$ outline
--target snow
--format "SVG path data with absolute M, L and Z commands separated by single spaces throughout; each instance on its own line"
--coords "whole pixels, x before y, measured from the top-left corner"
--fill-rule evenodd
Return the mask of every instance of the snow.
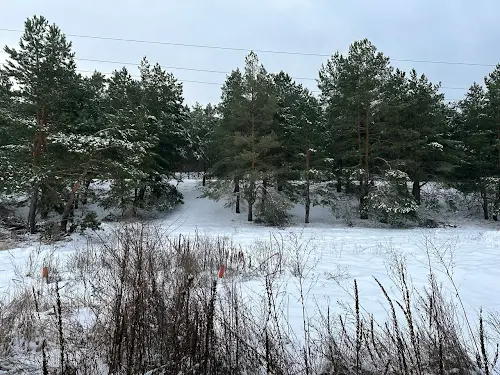
M 395 254 L 401 254 L 406 259 L 408 272 L 414 285 L 422 288 L 428 284 L 428 268 L 429 260 L 426 250 L 431 244 L 443 254 L 442 264 L 431 256 L 431 261 L 438 278 L 453 296 L 457 293 L 442 270 L 443 264 L 448 264 L 453 273 L 453 279 L 462 300 L 469 319 L 475 322 L 481 307 L 486 315 L 488 311 L 500 311 L 500 300 L 494 287 L 499 282 L 500 256 L 499 246 L 500 234 L 499 229 L 465 223 L 457 228 L 417 229 L 400 229 L 355 227 L 349 228 L 335 218 L 329 209 L 318 207 L 311 208 L 310 225 L 299 224 L 303 217 L 303 209 L 300 205 L 293 208 L 294 225 L 282 230 L 274 229 L 246 222 L 246 213 L 235 214 L 231 208 L 225 207 L 223 201 L 217 202 L 201 197 L 202 193 L 199 180 L 185 180 L 178 186 L 185 198 L 185 204 L 152 221 L 170 234 L 196 234 L 228 237 L 243 248 L 247 257 L 256 256 L 255 246 L 257 241 L 283 241 L 286 249 L 284 256 L 288 261 L 295 256 L 303 257 L 308 274 L 304 287 L 307 312 L 310 318 L 320 311 L 325 312 L 327 307 L 338 310 L 340 301 L 352 305 L 353 279 L 357 280 L 361 304 L 364 310 L 374 315 L 376 320 L 383 321 L 387 318 L 386 303 L 382 292 L 374 279 L 375 276 L 389 292 L 398 295 L 393 286 L 388 268 Z M 70 240 L 52 245 L 26 244 L 20 247 L 0 252 L 0 297 L 7 296 L 27 278 L 40 275 L 44 257 L 57 257 L 61 263 L 77 248 L 85 245 L 85 238 L 75 234 Z M 298 290 L 298 279 L 290 272 L 285 272 L 280 278 L 285 311 L 292 329 L 300 336 L 302 320 L 302 311 Z M 257 301 L 263 294 L 262 281 L 241 278 L 241 287 L 247 298 Z M 90 324 L 89 311 L 81 310 L 75 314 L 83 324 Z M 103 229 L 108 230 L 115 224 L 105 224 Z M 299 250 L 297 244 L 308 244 Z M 223 278 L 222 283 L 235 281 Z
M 500 232 L 496 229 L 489 229 L 470 225 L 458 228 L 419 229 L 348 228 L 337 226 L 329 210 L 319 207 L 312 208 L 310 226 L 297 225 L 281 230 L 276 230 L 246 222 L 246 213 L 235 214 L 221 202 L 216 202 L 203 198 L 198 198 L 201 194 L 196 181 L 190 180 L 179 185 L 187 203 L 163 218 L 156 221 L 159 225 L 168 226 L 171 234 L 192 234 L 196 232 L 207 235 L 228 237 L 248 250 L 258 240 L 270 240 L 270 232 L 282 236 L 284 241 L 290 243 L 296 240 L 309 243 L 313 250 L 309 262 L 309 267 L 314 267 L 306 289 L 311 288 L 307 300 L 310 311 L 314 311 L 317 303 L 323 309 L 329 304 L 333 306 L 339 301 L 351 303 L 350 293 L 352 289 L 353 279 L 357 280 L 363 307 L 380 320 L 385 320 L 386 312 L 383 294 L 373 278 L 377 278 L 387 288 L 392 285 L 387 268 L 393 254 L 398 253 L 405 255 L 408 270 L 414 285 L 424 287 L 427 283 L 428 260 L 426 250 L 426 241 L 430 241 L 438 250 L 454 250 L 443 259 L 453 264 L 453 277 L 469 316 L 473 318 L 478 317 L 479 309 L 500 311 L 500 301 L 493 286 L 499 281 L 500 254 L 499 250 Z M 286 293 L 291 296 L 289 309 L 293 324 L 298 330 L 301 320 L 301 306 L 297 300 L 296 279 L 288 274 L 286 281 Z M 255 282 L 248 282 L 245 288 L 254 294 L 259 294 L 263 286 Z M 345 291 L 329 275 L 339 273 L 345 276 L 343 282 L 349 290 Z M 445 275 L 437 273 L 449 291 L 455 294 Z M 299 205 L 293 209 L 298 222 L 303 216 Z M 443 267 L 436 261 L 433 265 L 439 271 Z

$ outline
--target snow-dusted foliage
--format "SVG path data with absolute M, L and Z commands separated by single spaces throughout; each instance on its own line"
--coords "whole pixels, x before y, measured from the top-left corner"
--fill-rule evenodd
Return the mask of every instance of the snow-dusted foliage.
M 256 207 L 257 211 L 257 216 L 255 220 L 256 223 L 260 223 L 276 227 L 284 227 L 290 224 L 290 219 L 291 217 L 289 212 L 293 204 L 285 195 L 277 191 L 273 188 L 268 188 L 265 193 L 258 202 Z
M 433 148 L 438 150 L 439 151 L 443 151 L 443 145 L 437 142 L 432 142 L 427 145 Z
M 190 137 L 184 125 L 186 110 L 183 104 L 182 87 L 171 74 L 167 73 L 157 64 L 151 67 L 145 58 L 140 65 L 141 79 L 137 80 L 124 68 L 112 73 L 109 79 L 96 71 L 90 78 L 77 75 L 71 45 L 56 26 L 52 27 L 44 17 L 35 17 L 26 21 L 24 34 L 18 49 L 6 48 L 8 56 L 5 70 L 0 70 L 0 194 L 20 194 L 28 197 L 30 206 L 29 225 L 32 232 L 36 230 L 37 213 L 46 218 L 55 209 L 61 215 L 61 228 L 64 232 L 73 207 L 78 205 L 82 195 L 84 205 L 91 194 L 92 180 L 111 180 L 110 189 L 101 200 L 97 199 L 94 203 L 101 203 L 107 208 L 119 208 L 125 210 L 129 208 L 145 207 L 166 210 L 183 201 L 174 187 L 162 182 L 166 178 L 172 177 L 178 165 L 188 154 L 191 147 Z
M 379 217 L 381 221 L 393 224 L 400 224 L 400 219 L 414 217 L 418 206 L 413 197 L 408 191 L 407 184 L 409 181 L 408 175 L 404 172 L 399 170 L 388 170 L 385 174 L 386 181 L 378 185 L 370 191 L 367 197 L 368 208 L 373 214 Z

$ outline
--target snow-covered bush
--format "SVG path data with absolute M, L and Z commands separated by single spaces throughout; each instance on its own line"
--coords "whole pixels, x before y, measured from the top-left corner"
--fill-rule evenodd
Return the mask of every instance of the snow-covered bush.
M 290 224 L 290 216 L 289 211 L 292 206 L 291 201 L 286 197 L 273 189 L 268 189 L 266 194 L 259 201 L 256 206 L 257 211 L 257 215 L 255 222 L 271 226 L 280 227 L 284 227 Z
M 341 196 L 333 203 L 331 207 L 334 215 L 336 219 L 341 220 L 348 226 L 351 227 L 354 225 L 355 216 L 356 208 L 356 202 L 348 195 L 346 196 Z
M 375 216 L 379 218 L 381 222 L 388 223 L 399 226 L 402 225 L 405 219 L 415 218 L 418 206 L 414 199 L 408 190 L 407 185 L 409 178 L 407 174 L 399 170 L 390 170 L 385 173 L 386 182 L 380 184 L 370 191 L 367 197 L 367 205 L 369 210 Z
M 101 199 L 102 206 L 106 209 L 117 209 L 121 210 L 123 215 L 130 210 L 135 214 L 138 209 L 165 211 L 172 210 L 177 204 L 183 204 L 183 195 L 178 191 L 177 187 L 160 179 L 149 179 L 139 183 L 132 180 L 119 180 L 111 182 L 109 191 Z
M 96 213 L 92 211 L 85 214 L 80 223 L 80 232 L 83 233 L 88 229 L 95 231 L 101 229 L 101 222 L 98 217 L 97 213 Z
M 144 200 L 143 208 L 150 209 L 156 209 L 161 212 L 164 211 L 168 211 L 172 209 L 176 206 L 183 203 L 183 195 L 179 191 L 175 185 L 161 181 L 155 181 L 147 190 Z

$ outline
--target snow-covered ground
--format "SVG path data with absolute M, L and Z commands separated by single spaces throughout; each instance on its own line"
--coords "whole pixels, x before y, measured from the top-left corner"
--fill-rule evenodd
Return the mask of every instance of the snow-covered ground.
M 306 285 L 308 310 L 312 313 L 317 310 L 325 311 L 327 305 L 334 307 L 340 302 L 352 303 L 353 280 L 357 279 L 362 307 L 380 321 L 387 319 L 387 305 L 382 292 L 375 281 L 374 276 L 388 289 L 393 289 L 389 270 L 394 254 L 403 254 L 414 286 L 418 288 L 428 285 L 429 259 L 427 249 L 432 253 L 439 252 L 443 259 L 431 256 L 432 267 L 445 288 L 455 295 L 454 288 L 445 272 L 445 265 L 452 272 L 453 280 L 463 301 L 469 318 L 477 318 L 480 307 L 485 311 L 500 311 L 500 303 L 495 285 L 500 281 L 500 232 L 498 228 L 469 224 L 460 225 L 456 228 L 408 229 L 348 227 L 334 218 L 330 209 L 321 207 L 312 207 L 309 225 L 302 224 L 304 207 L 298 204 L 293 211 L 295 225 L 282 230 L 261 226 L 246 221 L 246 213 L 236 214 L 229 208 L 224 207 L 224 202 L 216 202 L 200 197 L 202 193 L 199 182 L 194 180 L 187 180 L 179 186 L 185 197 L 185 204 L 157 222 L 173 233 L 198 233 L 216 236 L 227 236 L 247 250 L 247 254 L 251 255 L 251 246 L 257 241 L 276 241 L 276 235 L 286 243 L 292 253 L 294 247 L 291 243 L 307 244 L 307 250 L 301 252 L 311 270 Z M 301 305 L 297 297 L 297 279 L 288 273 L 285 283 L 285 293 L 289 295 L 287 309 L 292 327 L 299 328 L 302 321 Z M 248 281 L 245 287 L 251 295 L 262 294 L 263 285 Z
M 495 310 L 500 311 L 500 301 L 496 287 L 500 280 L 500 231 L 494 228 L 468 224 L 453 228 L 425 229 L 402 229 L 350 227 L 340 225 L 333 217 L 331 211 L 325 208 L 313 207 L 311 213 L 311 223 L 307 225 L 300 224 L 304 209 L 300 205 L 293 209 L 296 224 L 283 230 L 270 228 L 247 222 L 245 211 L 238 215 L 222 203 L 199 197 L 203 194 L 198 180 L 186 180 L 178 186 L 185 197 L 185 204 L 155 220 L 155 224 L 172 234 L 195 234 L 230 237 L 234 243 L 241 245 L 249 259 L 257 241 L 283 241 L 288 252 L 294 252 L 297 247 L 292 244 L 308 244 L 298 252 L 303 257 L 308 275 L 305 287 L 307 310 L 310 317 L 318 311 L 325 311 L 326 306 L 336 307 L 341 300 L 352 305 L 351 298 L 353 279 L 357 279 L 362 307 L 380 321 L 387 318 L 386 305 L 383 294 L 373 277 L 377 278 L 390 291 L 392 284 L 388 267 L 394 254 L 403 254 L 406 259 L 408 271 L 416 287 L 427 285 L 429 259 L 426 249 L 434 247 L 443 255 L 442 262 L 431 256 L 432 266 L 451 293 L 455 294 L 447 277 L 438 270 L 443 270 L 443 261 L 453 272 L 453 278 L 469 316 L 475 318 L 481 306 L 485 311 Z M 75 234 L 70 240 L 51 245 L 25 244 L 18 248 L 0 251 L 0 295 L 8 293 L 20 282 L 19 275 L 25 275 L 30 271 L 25 268 L 33 262 L 31 258 L 38 248 L 42 254 L 52 252 L 62 260 L 76 248 L 84 246 L 85 238 Z M 285 273 L 282 280 L 282 296 L 285 303 L 286 314 L 293 329 L 299 330 L 303 318 L 297 290 L 298 279 L 290 273 Z M 263 286 L 258 280 L 242 280 L 242 287 L 248 296 L 257 298 L 263 293 Z M 37 277 L 42 274 L 40 269 L 34 269 L 31 273 Z M 115 224 L 105 223 L 104 230 L 112 228 Z

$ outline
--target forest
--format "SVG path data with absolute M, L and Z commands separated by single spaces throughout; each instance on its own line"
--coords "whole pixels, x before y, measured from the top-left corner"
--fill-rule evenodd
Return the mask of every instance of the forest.
M 246 56 L 243 68 L 236 68 L 226 77 L 218 103 L 189 106 L 185 104 L 182 85 L 173 74 L 144 57 L 140 62 L 138 79 L 125 66 L 108 76 L 98 71 L 88 76 L 78 72 L 72 45 L 61 29 L 40 15 L 27 20 L 18 46 L 4 46 L 8 58 L 0 69 L 0 205 L 16 199 L 27 207 L 26 229 L 32 234 L 41 230 L 41 223 L 52 221 L 61 232 L 94 227 L 99 219 L 91 207 L 80 218 L 74 215 L 74 210 L 92 202 L 94 207 L 135 215 L 152 210 L 167 211 L 184 201 L 174 182 L 182 171 L 200 173 L 206 196 L 214 200 L 227 199 L 235 213 L 245 212 L 249 221 L 278 226 L 287 225 L 290 205 L 298 203 L 304 205 L 304 222 L 308 224 L 311 208 L 316 205 L 332 205 L 339 193 L 356 198 L 358 218 L 392 223 L 408 220 L 419 223 L 418 211 L 423 186 L 431 182 L 477 197 L 482 213 L 478 220 L 497 220 L 500 209 L 500 64 L 480 83 L 474 82 L 462 100 L 446 103 L 439 84 L 431 82 L 422 72 L 394 69 L 389 58 L 366 39 L 352 42 L 346 55 L 336 52 L 323 63 L 317 75 L 318 95 L 299 84 L 287 72 L 268 72 L 253 51 Z

